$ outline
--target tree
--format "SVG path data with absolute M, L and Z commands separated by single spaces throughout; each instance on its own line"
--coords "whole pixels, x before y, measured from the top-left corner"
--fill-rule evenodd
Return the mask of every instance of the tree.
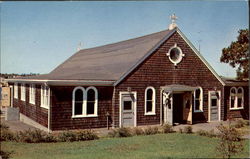
M 235 127 L 231 125 L 231 121 L 229 121 L 229 125 L 227 126 L 222 125 L 222 124 L 216 128 L 219 130 L 219 134 L 218 136 L 220 139 L 220 141 L 217 147 L 216 148 L 217 151 L 221 154 L 223 158 L 228 158 L 228 159 L 232 157 L 232 155 L 235 155 L 243 151 L 244 147 L 243 146 L 242 134 L 237 130 L 236 129 Z
M 249 30 L 247 29 L 242 29 L 238 31 L 239 34 L 237 38 L 237 41 L 233 41 L 228 48 L 223 48 L 222 53 L 220 60 L 221 62 L 228 63 L 234 68 L 237 67 L 237 71 L 236 69 L 238 79 L 248 78 L 249 68 Z

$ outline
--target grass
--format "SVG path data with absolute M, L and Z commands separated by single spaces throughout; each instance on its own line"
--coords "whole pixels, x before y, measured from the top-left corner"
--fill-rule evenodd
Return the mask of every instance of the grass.
M 51 158 L 56 159 L 82 159 L 80 158 L 89 159 L 123 159 L 127 158 L 136 159 L 150 159 L 154 158 L 158 159 L 175 158 L 212 158 L 219 157 L 215 150 L 218 140 L 217 138 L 210 138 L 202 136 L 198 136 L 194 134 L 188 134 L 173 133 L 169 134 L 161 134 L 145 136 L 137 136 L 125 138 L 105 138 L 98 140 L 91 141 L 71 142 L 47 143 L 37 143 L 33 144 L 29 143 L 3 142 L 1 144 L 3 150 L 12 151 L 13 149 L 15 153 L 11 156 L 15 159 L 47 159 Z M 242 158 L 247 158 L 249 155 L 249 140 L 245 140 L 245 148 L 243 153 L 235 157 Z

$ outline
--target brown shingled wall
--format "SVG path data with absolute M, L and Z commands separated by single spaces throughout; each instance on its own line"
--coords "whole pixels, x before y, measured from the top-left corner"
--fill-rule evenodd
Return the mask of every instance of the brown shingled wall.
M 24 114 L 25 115 L 33 120 L 46 127 L 48 126 L 48 110 L 40 107 L 40 101 L 41 95 L 40 90 L 41 86 L 40 85 L 36 85 L 36 90 L 35 105 L 30 103 L 29 102 L 29 86 L 31 85 L 27 84 L 25 85 L 26 87 L 26 100 L 24 101 L 21 100 L 21 85 L 19 82 L 18 87 L 18 99 L 14 98 L 13 105 L 15 107 L 19 107 L 20 113 Z

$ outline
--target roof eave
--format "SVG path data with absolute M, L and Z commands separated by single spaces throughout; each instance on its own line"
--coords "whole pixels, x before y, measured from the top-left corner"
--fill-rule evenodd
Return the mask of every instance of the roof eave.
M 35 79 L 6 79 L 7 82 L 14 83 L 18 83 L 16 82 L 23 83 L 35 83 L 39 84 L 46 83 L 47 85 L 56 86 L 73 86 L 86 85 L 103 86 L 113 86 L 113 85 L 115 81 L 109 80 L 111 81 L 103 80 L 51 80 L 43 79 L 45 80 Z

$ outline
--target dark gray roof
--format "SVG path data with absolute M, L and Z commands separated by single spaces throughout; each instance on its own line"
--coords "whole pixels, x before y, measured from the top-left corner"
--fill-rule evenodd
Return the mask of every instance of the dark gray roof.
M 41 79 L 58 80 L 117 80 L 124 74 L 132 67 L 157 44 L 166 36 L 171 33 L 168 29 L 163 31 L 159 32 L 129 40 L 119 42 L 94 48 L 86 49 L 81 50 L 73 55 L 68 59 L 48 74 L 30 77 L 29 78 Z

